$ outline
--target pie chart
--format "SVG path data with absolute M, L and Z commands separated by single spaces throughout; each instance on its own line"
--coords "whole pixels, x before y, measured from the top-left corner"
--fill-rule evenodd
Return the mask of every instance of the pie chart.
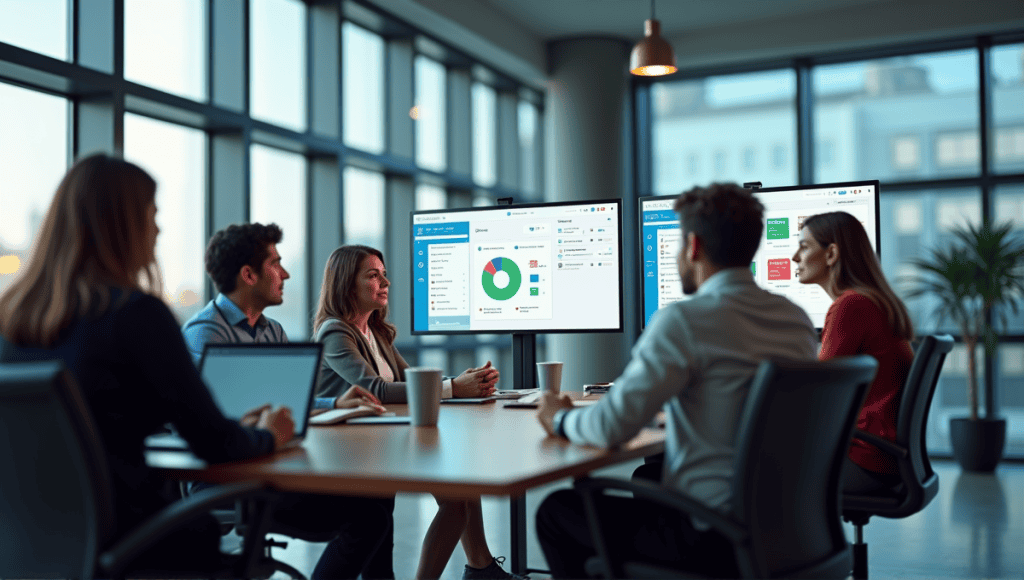
M 491 299 L 502 301 L 512 298 L 520 288 L 522 279 L 520 270 L 516 263 L 509 258 L 497 257 L 487 263 L 482 274 L 482 285 L 485 292 Z M 505 272 L 509 278 L 506 286 L 499 288 L 495 282 L 495 275 L 499 272 Z

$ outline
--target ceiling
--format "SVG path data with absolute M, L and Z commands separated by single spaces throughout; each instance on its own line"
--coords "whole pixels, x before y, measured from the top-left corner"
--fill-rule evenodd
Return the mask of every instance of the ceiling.
M 547 40 L 560 38 L 596 35 L 631 38 L 643 36 L 643 21 L 651 16 L 651 0 L 483 0 L 499 11 L 504 13 L 538 37 Z M 701 29 L 750 23 L 758 21 L 807 16 L 866 5 L 891 4 L 899 0 L 655 0 L 655 16 L 661 23 L 663 36 L 674 36 Z

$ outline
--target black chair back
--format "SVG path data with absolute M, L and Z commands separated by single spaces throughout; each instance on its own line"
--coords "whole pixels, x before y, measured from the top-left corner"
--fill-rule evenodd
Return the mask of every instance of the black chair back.
M 919 341 L 908 377 L 902 393 L 897 423 L 897 434 L 896 443 L 909 451 L 908 466 L 913 474 L 913 478 L 921 487 L 922 501 L 926 494 L 923 484 L 935 478 L 934 490 L 929 494 L 933 497 L 937 493 L 938 483 L 929 460 L 926 445 L 926 432 L 929 412 L 940 374 L 946 355 L 952 350 L 954 342 L 952 337 L 948 335 L 926 336 Z
M 732 518 L 748 529 L 747 541 L 737 547 L 737 559 L 744 577 L 799 577 L 818 578 L 847 576 L 851 567 L 848 545 L 840 519 L 840 475 L 860 408 L 877 369 L 877 361 L 868 354 L 826 361 L 779 361 L 762 363 L 753 380 L 738 432 L 733 485 Z
M 113 504 L 105 456 L 90 415 L 70 375 L 59 361 L 0 364 L 0 498 L 0 577 L 19 578 L 59 577 L 64 578 L 92 578 L 96 555 L 109 539 L 113 529 Z
M 860 496 L 848 495 L 844 497 L 844 517 L 853 521 L 866 523 L 868 517 L 875 515 L 893 518 L 905 517 L 918 512 L 937 495 L 939 481 L 932 468 L 928 457 L 925 437 L 929 412 L 945 357 L 952 349 L 954 342 L 950 335 L 929 336 L 922 338 L 916 345 L 914 358 L 905 384 L 902 390 L 896 424 L 897 429 L 895 446 L 901 452 L 894 455 L 902 483 L 898 489 Z

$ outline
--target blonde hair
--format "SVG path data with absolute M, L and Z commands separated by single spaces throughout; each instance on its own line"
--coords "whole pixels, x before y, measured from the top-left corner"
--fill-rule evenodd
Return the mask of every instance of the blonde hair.
M 314 337 L 322 324 L 329 318 L 336 318 L 350 323 L 356 313 L 356 281 L 362 264 L 367 257 L 375 256 L 384 264 L 383 254 L 378 250 L 367 246 L 357 245 L 346 245 L 338 248 L 332 253 L 326 264 L 317 307 L 313 322 Z M 387 321 L 388 307 L 372 311 L 367 325 L 386 339 L 389 344 L 393 343 L 397 333 L 396 327 Z
M 25 346 L 53 346 L 62 330 L 78 318 L 102 312 L 110 305 L 110 286 L 159 293 L 161 282 L 146 235 L 149 207 L 155 201 L 156 184 L 152 177 L 136 165 L 105 154 L 96 154 L 81 159 L 70 168 L 59 185 L 43 221 L 25 270 L 0 298 L 0 332 L 12 343 Z

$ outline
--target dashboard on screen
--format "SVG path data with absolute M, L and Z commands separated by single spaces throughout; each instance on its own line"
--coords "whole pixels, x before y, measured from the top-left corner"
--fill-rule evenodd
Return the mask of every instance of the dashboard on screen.
M 812 215 L 833 211 L 846 211 L 859 219 L 864 226 L 874 250 L 879 253 L 879 192 L 878 181 L 853 182 L 763 189 L 755 190 L 755 194 L 765 207 L 765 221 L 762 241 L 750 267 L 758 284 L 772 292 L 785 295 L 806 311 L 817 328 L 822 328 L 831 299 L 818 284 L 801 284 L 796 276 L 796 269 L 792 257 L 797 249 L 803 220 Z M 685 298 L 682 292 L 676 261 L 682 242 L 678 216 L 672 209 L 677 196 L 658 196 L 640 198 L 640 237 L 642 261 L 642 281 L 643 323 L 646 327 L 656 309 Z
M 621 200 L 606 200 L 412 212 L 412 334 L 456 333 L 569 332 L 622 331 Z

